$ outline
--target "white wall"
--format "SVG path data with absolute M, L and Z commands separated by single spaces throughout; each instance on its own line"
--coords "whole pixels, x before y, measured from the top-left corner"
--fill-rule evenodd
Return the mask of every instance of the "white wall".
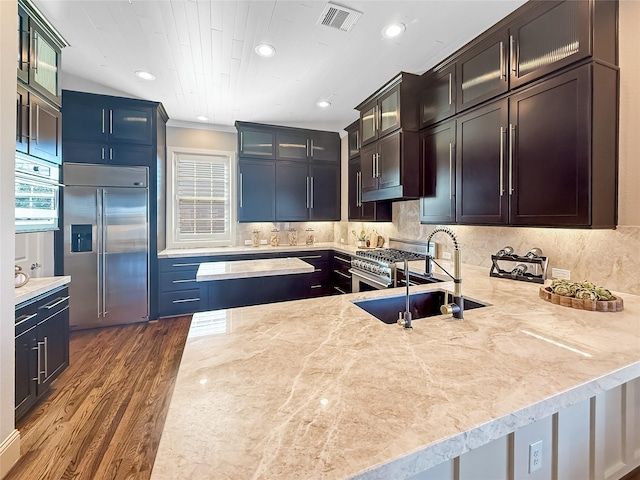
M 14 277 L 12 273 L 14 258 L 14 185 L 15 149 L 15 107 L 17 30 L 17 2 L 13 0 L 2 0 L 0 4 L 0 226 L 0 363 L 2 367 L 0 371 L 0 477 L 5 474 L 16 459 L 15 448 L 17 444 L 19 455 L 19 440 L 14 431 L 14 323 Z M 12 439 L 17 441 L 12 444 L 14 449 L 7 446 Z
M 54 239 L 53 232 L 36 232 L 32 233 L 23 233 L 15 235 L 15 265 L 19 266 L 32 277 L 49 277 L 54 275 Z

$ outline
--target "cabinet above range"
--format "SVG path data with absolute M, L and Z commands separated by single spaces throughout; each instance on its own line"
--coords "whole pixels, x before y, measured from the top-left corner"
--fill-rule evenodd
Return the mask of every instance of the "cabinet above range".
M 420 84 L 420 76 L 402 72 L 356 107 L 360 114 L 360 153 L 362 169 L 362 202 L 415 199 L 421 197 L 420 182 L 420 161 L 418 143 L 418 136 L 412 133 L 420 129 L 418 96 Z

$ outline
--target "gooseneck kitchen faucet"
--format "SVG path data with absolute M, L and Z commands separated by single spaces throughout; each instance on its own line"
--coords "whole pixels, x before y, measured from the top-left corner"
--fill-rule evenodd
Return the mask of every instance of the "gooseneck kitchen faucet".
M 440 232 L 445 233 L 453 240 L 454 246 L 454 275 L 452 275 L 436 262 L 432 255 L 428 252 L 426 258 L 425 274 L 430 277 L 433 275 L 432 268 L 432 263 L 434 263 L 444 271 L 454 282 L 454 290 L 453 303 L 442 305 L 440 310 L 444 314 L 452 314 L 454 318 L 463 319 L 464 305 L 464 301 L 461 290 L 462 279 L 461 276 L 461 269 L 460 250 L 457 238 L 454 232 L 450 229 L 446 227 L 438 227 L 432 231 L 427 240 L 427 245 L 434 235 Z

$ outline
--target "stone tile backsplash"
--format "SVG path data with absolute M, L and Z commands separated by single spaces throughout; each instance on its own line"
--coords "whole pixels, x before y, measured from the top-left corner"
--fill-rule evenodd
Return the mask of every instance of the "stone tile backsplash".
M 549 277 L 553 267 L 571 270 L 571 280 L 578 281 L 587 279 L 613 290 L 640 295 L 640 226 L 621 226 L 614 230 L 502 227 L 465 226 L 454 225 L 450 227 L 457 234 L 461 247 L 463 263 L 487 267 L 487 275 L 491 266 L 491 255 L 507 245 L 513 247 L 515 252 L 523 254 L 535 247 L 542 249 L 544 255 L 549 256 Z M 356 243 L 351 231 L 363 229 L 368 232 L 374 229 L 381 236 L 415 240 L 425 240 L 436 225 L 420 225 L 419 220 L 419 201 L 407 201 L 393 203 L 393 222 L 381 223 L 342 222 L 334 224 L 334 241 L 339 242 L 341 237 L 349 244 Z M 453 248 L 446 235 L 438 234 L 432 239 L 440 244 L 442 250 L 450 252 Z

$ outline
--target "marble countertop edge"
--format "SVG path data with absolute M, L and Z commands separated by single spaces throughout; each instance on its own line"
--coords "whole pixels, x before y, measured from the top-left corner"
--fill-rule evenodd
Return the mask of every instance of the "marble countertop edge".
M 67 284 L 71 281 L 71 276 L 57 276 L 55 277 L 49 277 L 31 278 L 27 284 L 21 287 L 15 289 L 15 306 L 28 301 L 42 294 L 44 294 L 54 289 Z
M 558 411 L 586 400 L 607 390 L 617 387 L 638 377 L 640 369 L 640 361 L 638 361 L 575 387 L 510 413 L 504 415 L 445 439 L 416 449 L 400 458 L 374 465 L 350 477 L 354 480 L 387 480 L 391 478 L 398 480 L 410 477 L 507 435 L 521 428 L 554 414 Z

